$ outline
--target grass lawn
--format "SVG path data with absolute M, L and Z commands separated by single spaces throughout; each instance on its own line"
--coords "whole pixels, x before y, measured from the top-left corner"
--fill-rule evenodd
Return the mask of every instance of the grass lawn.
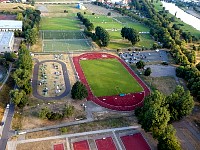
M 95 96 L 106 96 L 117 95 L 121 93 L 128 94 L 126 93 L 140 92 L 143 90 L 141 86 L 139 84 L 128 72 L 120 62 L 116 59 L 100 59 L 96 60 L 81 60 L 80 63 L 81 66 L 92 91 Z
M 155 41 L 151 38 L 150 34 L 140 34 L 140 41 L 134 46 L 143 47 L 144 46 L 146 48 L 152 48 L 153 44 Z
M 132 44 L 130 42 L 126 41 L 123 42 L 111 41 L 109 45 L 108 46 L 109 49 L 113 49 L 124 48 L 132 47 Z
M 62 18 L 57 18 L 47 17 L 43 17 L 41 21 L 40 31 L 41 30 L 80 30 L 80 21 L 74 19 Z

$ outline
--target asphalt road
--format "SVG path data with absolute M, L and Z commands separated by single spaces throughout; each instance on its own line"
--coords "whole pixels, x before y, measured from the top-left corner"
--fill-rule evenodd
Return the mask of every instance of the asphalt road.
M 5 150 L 9 136 L 10 134 L 9 135 L 10 131 L 9 133 L 11 123 L 14 113 L 14 104 L 10 104 L 9 110 L 8 113 L 6 120 L 4 124 L 4 126 L 0 142 L 0 150 Z
M 65 63 L 57 60 L 47 60 L 39 62 L 37 61 L 34 67 L 33 76 L 32 86 L 33 88 L 33 93 L 32 91 L 33 96 L 39 99 L 46 100 L 59 100 L 64 97 L 68 95 L 69 94 L 71 89 L 68 73 Z M 45 97 L 39 94 L 37 90 L 38 78 L 39 65 L 46 62 L 55 62 L 59 63 L 62 67 L 63 74 L 64 78 L 64 82 L 65 82 L 66 89 L 61 95 L 54 97 Z

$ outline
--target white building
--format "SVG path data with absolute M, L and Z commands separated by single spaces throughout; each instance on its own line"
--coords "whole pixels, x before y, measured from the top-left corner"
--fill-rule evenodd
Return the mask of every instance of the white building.
M 18 30 L 22 31 L 22 21 L 10 20 L 0 20 L 0 31 L 14 31 Z
M 14 39 L 14 32 L 0 32 L 0 53 L 8 52 L 12 52 L 13 51 Z

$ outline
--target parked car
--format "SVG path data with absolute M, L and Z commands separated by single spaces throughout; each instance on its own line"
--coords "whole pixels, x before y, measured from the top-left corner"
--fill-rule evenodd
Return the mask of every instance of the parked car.
M 1 122 L 0 125 L 3 126 L 4 124 L 4 122 Z
M 11 104 L 7 104 L 6 109 L 9 109 L 10 105 Z

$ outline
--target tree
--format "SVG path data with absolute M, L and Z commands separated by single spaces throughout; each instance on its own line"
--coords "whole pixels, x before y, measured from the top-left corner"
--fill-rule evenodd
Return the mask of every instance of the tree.
M 152 72 L 151 73 L 151 68 L 149 67 L 145 70 L 144 74 L 145 76 L 149 76 Z
M 95 29 L 95 33 L 98 38 L 99 39 L 102 46 L 104 47 L 108 46 L 108 45 L 110 41 L 110 37 L 108 32 L 103 28 L 99 26 L 98 25 Z
M 64 117 L 68 117 L 67 118 L 73 115 L 75 109 L 74 106 L 70 105 L 68 105 L 64 108 L 63 113 Z
M 16 19 L 22 21 L 23 19 L 23 14 L 19 12 L 20 13 L 17 13 Z
M 131 40 L 132 45 L 134 45 L 138 42 L 140 41 L 139 34 L 135 29 L 131 28 L 123 27 L 121 30 L 121 34 L 123 38 L 128 39 L 130 42 Z
M 21 101 L 23 101 L 26 95 L 26 94 L 22 89 L 21 91 L 17 89 L 13 90 L 11 90 L 9 94 L 12 102 L 16 105 L 20 104 Z
M 31 75 L 29 71 L 24 69 L 18 69 L 13 73 L 13 77 L 15 82 L 19 88 L 23 88 L 26 83 L 30 81 Z
M 50 111 L 49 108 L 45 107 L 44 109 L 43 107 L 39 113 L 39 118 L 44 119 L 48 118 L 47 117 L 47 114 L 51 112 Z
M 5 57 L 6 61 L 14 62 L 17 57 L 17 55 L 13 52 L 7 53 L 9 52 L 5 52 L 4 55 L 4 59 Z
M 28 43 L 32 45 L 34 45 L 36 43 L 37 35 L 38 32 L 36 28 L 31 28 L 33 29 L 28 29 L 25 33 L 25 38 Z
M 179 86 L 177 86 L 175 90 L 171 95 L 166 98 L 166 102 L 169 106 L 169 110 L 171 118 L 169 118 L 173 121 L 175 120 L 179 120 L 183 117 L 190 114 L 192 112 L 194 105 L 194 101 L 192 95 L 191 97 L 189 90 L 185 91 L 183 87 Z
M 200 72 L 200 61 L 196 66 L 196 67 Z
M 139 112 L 139 114 L 137 110 L 138 115 L 139 123 L 141 123 L 142 127 L 145 131 L 152 131 L 154 136 L 154 137 L 158 137 L 161 133 L 160 132 L 164 129 L 165 129 L 170 119 L 170 114 L 165 103 L 166 103 L 165 100 L 166 97 L 161 93 L 158 91 L 153 92 L 151 95 L 146 97 L 144 101 L 144 105 Z
M 158 137 L 158 150 L 181 150 L 180 142 L 178 140 L 175 134 L 176 132 L 173 126 L 172 125 L 168 125 L 165 129 L 163 133 Z
M 110 16 L 111 16 L 111 12 L 108 12 L 107 15 Z
M 88 96 L 88 92 L 85 85 L 79 81 L 77 81 L 73 86 L 71 91 L 71 95 L 73 99 L 79 99 L 80 100 L 87 97 Z
M 136 67 L 139 69 L 143 69 L 145 65 L 144 61 L 141 60 L 136 63 Z

